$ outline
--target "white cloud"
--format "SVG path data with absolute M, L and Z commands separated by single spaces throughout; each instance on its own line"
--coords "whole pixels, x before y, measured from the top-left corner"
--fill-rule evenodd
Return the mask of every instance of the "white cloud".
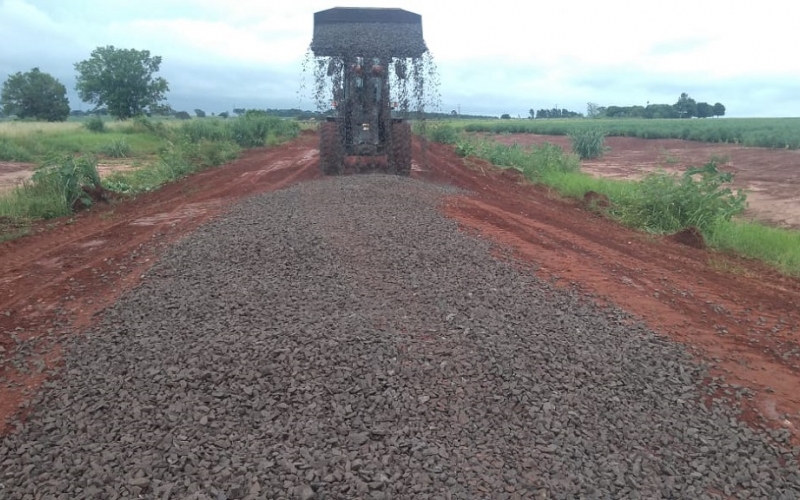
M 722 101 L 733 115 L 777 113 L 783 116 L 800 114 L 794 95 L 795 81 L 800 78 L 800 61 L 788 55 L 800 40 L 800 33 L 794 28 L 794 4 L 787 1 L 763 0 L 756 6 L 680 0 L 646 2 L 629 0 L 537 2 L 501 1 L 479 7 L 463 3 L 454 8 L 444 2 L 406 0 L 401 7 L 422 14 L 425 37 L 440 70 L 442 105 L 479 108 L 494 113 L 526 111 L 529 107 L 560 105 L 581 111 L 589 100 L 607 104 L 674 102 L 682 89 L 700 100 Z M 0 45 L 0 70 L 11 72 L 38 66 L 64 80 L 74 80 L 73 63 L 88 56 L 93 47 L 110 44 L 148 50 L 165 58 L 161 70 L 172 81 L 170 100 L 215 93 L 219 99 L 250 97 L 255 101 L 295 102 L 302 62 L 312 35 L 313 13 L 334 6 L 360 6 L 364 1 L 337 1 L 307 0 L 300 2 L 201 0 L 69 0 L 0 0 L 0 30 L 11 43 Z M 270 77 L 273 81 L 230 81 L 228 74 L 247 74 L 249 78 Z M 373 0 L 367 3 L 379 7 L 395 7 L 399 1 Z

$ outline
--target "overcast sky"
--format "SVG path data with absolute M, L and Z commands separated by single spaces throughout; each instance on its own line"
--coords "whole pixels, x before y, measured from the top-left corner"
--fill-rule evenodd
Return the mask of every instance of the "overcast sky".
M 149 51 L 164 58 L 160 74 L 170 82 L 169 103 L 177 110 L 219 112 L 236 108 L 315 108 L 310 92 L 299 92 L 303 79 L 302 63 L 312 36 L 313 12 L 337 6 L 400 7 L 422 15 L 424 37 L 439 69 L 442 111 L 460 108 L 463 113 L 527 115 L 527 109 L 561 107 L 585 113 L 587 101 L 609 106 L 675 102 L 683 90 L 699 101 L 724 103 L 730 116 L 800 116 L 800 59 L 795 55 L 800 39 L 794 2 L 766 0 L 747 3 L 671 0 L 593 0 L 458 2 L 421 1 L 345 0 L 0 0 L 0 80 L 12 73 L 38 67 L 66 84 L 72 108 L 90 109 L 91 105 L 81 104 L 74 91 L 74 63 L 87 58 L 95 47 L 108 45 Z

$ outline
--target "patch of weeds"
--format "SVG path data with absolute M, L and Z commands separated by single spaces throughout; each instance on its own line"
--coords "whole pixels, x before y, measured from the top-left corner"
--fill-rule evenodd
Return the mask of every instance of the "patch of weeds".
M 577 130 L 569 134 L 573 152 L 579 156 L 581 160 L 599 158 L 609 150 L 605 144 L 605 132 L 600 129 L 587 129 L 585 130 Z
M 132 149 L 129 143 L 125 139 L 119 138 L 120 139 L 115 139 L 110 142 L 105 144 L 98 149 L 97 153 L 114 158 L 126 158 L 131 155 Z

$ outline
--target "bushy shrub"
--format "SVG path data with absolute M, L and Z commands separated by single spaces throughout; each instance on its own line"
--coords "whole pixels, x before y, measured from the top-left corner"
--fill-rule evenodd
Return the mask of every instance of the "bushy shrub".
M 84 127 L 89 131 L 97 133 L 101 133 L 106 131 L 105 123 L 100 116 L 95 116 L 90 118 L 84 122 Z

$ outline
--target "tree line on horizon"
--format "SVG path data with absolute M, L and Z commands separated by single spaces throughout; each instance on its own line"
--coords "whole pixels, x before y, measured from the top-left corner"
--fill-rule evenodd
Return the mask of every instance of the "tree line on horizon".
M 680 96 L 677 102 L 673 104 L 654 104 L 626 106 L 601 106 L 592 102 L 588 102 L 586 115 L 578 112 L 556 107 L 549 109 L 529 110 L 528 119 L 548 119 L 571 118 L 634 118 L 657 119 L 704 118 L 725 116 L 726 108 L 723 104 L 718 102 L 712 105 L 706 102 L 698 102 L 684 92 Z M 509 113 L 501 115 L 500 119 L 512 119 Z
M 591 102 L 587 104 L 587 117 L 592 118 L 615 118 L 678 119 L 720 117 L 725 116 L 726 108 L 722 103 L 718 102 L 712 105 L 707 102 L 697 102 L 684 91 L 675 104 L 654 104 L 627 106 L 612 106 L 604 107 Z
M 165 101 L 169 86 L 165 78 L 153 76 L 160 70 L 161 56 L 151 56 L 148 50 L 118 49 L 113 46 L 97 47 L 88 59 L 74 64 L 77 75 L 75 88 L 82 101 L 96 105 L 92 111 L 71 110 L 64 85 L 51 75 L 36 67 L 27 72 L 10 75 L 4 83 L 0 95 L 0 117 L 13 116 L 22 119 L 33 119 L 49 121 L 65 121 L 69 116 L 108 115 L 121 120 L 141 115 L 152 116 L 171 116 L 181 119 L 189 119 L 192 115 L 185 111 L 176 111 Z M 683 92 L 675 104 L 654 104 L 627 106 L 601 106 L 588 102 L 586 118 L 703 118 L 725 115 L 726 107 L 720 103 L 698 102 Z M 327 112 L 290 108 L 258 110 L 272 116 L 304 120 L 323 119 Z M 551 109 L 529 110 L 529 119 L 584 118 L 582 113 L 555 107 Z M 463 115 L 454 110 L 449 113 L 425 112 L 414 116 L 435 119 L 456 118 L 467 119 L 491 119 L 496 117 L 481 115 Z M 194 116 L 201 118 L 207 116 L 206 110 L 194 109 Z M 241 115 L 247 111 L 243 108 L 233 108 L 233 115 Z M 212 116 L 229 117 L 229 111 L 224 111 Z M 500 119 L 511 119 L 510 114 L 500 115 Z

